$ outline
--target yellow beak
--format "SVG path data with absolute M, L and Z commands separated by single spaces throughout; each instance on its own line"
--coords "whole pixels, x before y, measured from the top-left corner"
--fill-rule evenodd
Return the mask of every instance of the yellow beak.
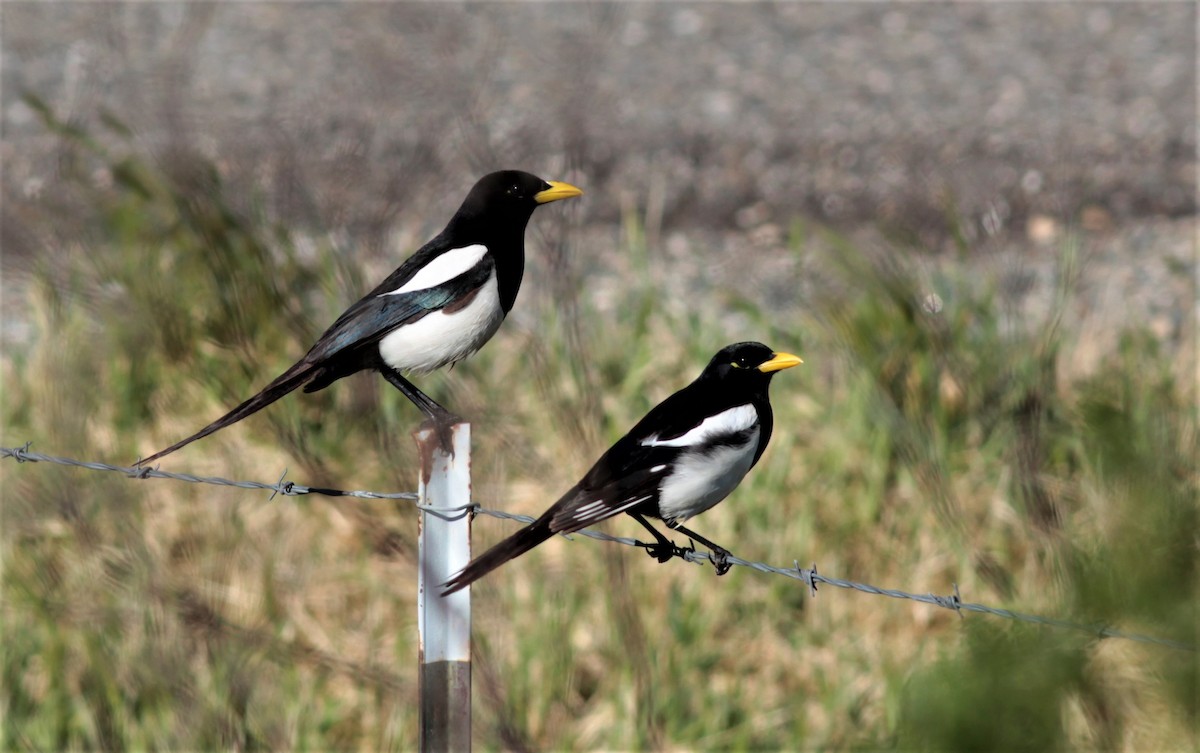
M 783 352 L 776 352 L 771 359 L 761 364 L 758 368 L 761 372 L 768 373 L 777 371 L 793 367 L 803 363 L 802 359 L 795 355 Z
M 582 194 L 582 190 L 568 183 L 555 181 L 547 181 L 550 187 L 534 195 L 535 200 L 538 204 L 542 204 L 578 196 Z

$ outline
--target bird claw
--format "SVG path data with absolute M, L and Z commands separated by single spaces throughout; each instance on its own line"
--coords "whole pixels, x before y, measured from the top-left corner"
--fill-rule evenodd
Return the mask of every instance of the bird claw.
M 664 563 L 675 557 L 674 546 L 661 543 L 653 543 L 644 545 L 648 555 L 656 560 L 660 563 Z
M 695 551 L 693 546 L 686 548 L 680 547 L 671 542 L 640 543 L 639 541 L 638 545 L 646 549 L 648 555 L 656 560 L 660 563 L 665 563 L 671 559 L 677 557 L 686 559 L 687 553 Z
M 447 456 L 454 457 L 453 440 L 453 429 L 455 425 L 462 423 L 462 419 L 450 413 L 428 418 L 422 424 L 422 429 L 432 430 L 437 436 L 440 448 Z
M 710 555 L 710 559 L 715 567 L 717 576 L 721 576 L 725 574 L 731 569 L 732 565 L 728 560 L 729 552 L 723 549 L 715 549 Z

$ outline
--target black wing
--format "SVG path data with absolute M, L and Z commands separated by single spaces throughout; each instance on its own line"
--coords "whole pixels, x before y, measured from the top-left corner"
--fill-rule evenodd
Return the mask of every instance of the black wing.
M 670 473 L 669 459 L 665 458 L 663 462 L 639 468 L 621 475 L 607 477 L 607 483 L 585 486 L 583 482 L 575 487 L 549 510 L 551 531 L 555 533 L 567 533 L 575 531 L 656 500 L 663 478 Z M 674 455 L 678 452 L 663 452 L 654 454 Z
M 599 459 L 579 483 L 551 508 L 551 529 L 556 533 L 574 531 L 656 499 L 663 479 L 671 472 L 673 463 L 683 448 L 649 444 L 650 439 L 671 439 L 682 435 L 695 428 L 705 417 L 699 406 L 704 402 L 694 383 L 672 395 L 652 409 Z
M 303 359 L 311 364 L 327 361 L 348 350 L 355 350 L 377 342 L 396 328 L 415 321 L 426 315 L 451 305 L 474 293 L 494 274 L 494 259 L 486 253 L 479 263 L 470 269 L 440 285 L 395 295 L 386 292 L 402 285 L 404 280 L 410 279 L 416 271 L 400 274 L 416 256 L 369 294 L 354 304 L 331 325 Z
M 677 426 L 679 419 L 674 399 L 681 393 L 677 393 L 654 409 L 603 455 L 573 489 L 561 498 L 548 513 L 551 517 L 551 530 L 556 533 L 575 531 L 648 502 L 656 501 L 662 481 L 670 472 L 682 448 L 645 443 L 652 437 L 677 436 L 693 428 L 695 424 L 685 427 Z
M 585 488 L 581 483 L 570 490 L 534 522 L 510 536 L 470 562 L 462 571 L 444 584 L 443 596 L 460 590 L 507 562 L 523 554 L 558 533 L 570 533 L 639 505 L 656 495 L 661 478 L 666 469 L 651 466 L 630 474 L 610 478 L 599 488 Z

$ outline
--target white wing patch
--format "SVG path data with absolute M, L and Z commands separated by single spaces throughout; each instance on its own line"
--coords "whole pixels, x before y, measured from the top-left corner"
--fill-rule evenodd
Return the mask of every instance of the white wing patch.
M 652 495 L 646 495 L 622 503 L 616 508 L 606 508 L 603 500 L 592 502 L 578 509 L 573 516 L 577 521 L 586 521 L 594 519 L 600 519 L 614 516 L 618 513 L 651 499 Z
M 450 249 L 432 260 L 403 285 L 396 290 L 380 295 L 397 295 L 434 287 L 445 283 L 469 270 L 482 260 L 488 249 L 483 244 L 474 244 L 464 247 Z
M 641 442 L 643 446 L 681 447 L 694 447 L 701 446 L 722 435 L 736 434 L 752 428 L 758 421 L 757 411 L 751 403 L 728 409 L 706 419 L 694 428 L 679 437 L 668 440 L 659 440 L 657 435 L 652 435 Z
M 604 502 L 603 500 L 598 500 L 582 506 L 577 511 L 575 517 L 578 518 L 584 518 L 589 516 L 594 513 L 595 509 L 603 506 Z

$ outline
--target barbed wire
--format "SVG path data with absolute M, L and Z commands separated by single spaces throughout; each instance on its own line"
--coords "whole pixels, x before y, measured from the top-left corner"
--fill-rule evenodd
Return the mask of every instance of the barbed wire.
M 742 559 L 731 554 L 726 561 L 731 564 L 804 582 L 815 597 L 819 584 L 875 595 L 916 602 L 954 611 L 961 617 L 964 611 L 988 614 L 1011 620 L 1085 632 L 1099 638 L 1115 638 L 1192 652 L 1197 651 L 1196 646 L 1179 641 L 1118 630 L 1105 624 L 1087 624 L 1017 612 L 962 600 L 956 583 L 952 595 L 919 594 L 820 575 L 815 564 L 809 569 L 801 568 L 797 562 L 787 568 Z M 271 499 L 278 495 L 299 496 L 310 494 L 339 497 L 417 501 L 418 495 L 412 492 L 386 493 L 307 486 L 285 481 L 286 470 L 275 483 L 236 480 L 163 471 L 157 468 L 121 466 L 30 452 L 31 442 L 19 447 L 0 447 L 0 458 L 14 458 L 18 463 L 39 462 L 116 473 L 135 479 L 159 478 L 195 483 L 272 492 Z M 486 508 L 476 501 L 466 505 L 449 508 L 435 508 L 413 504 L 417 508 L 451 521 L 469 515 L 481 515 L 528 524 L 536 519 L 530 516 Z M 564 535 L 567 540 L 577 536 L 629 546 L 641 546 L 641 542 L 633 538 L 609 535 L 593 528 Z M 712 559 L 708 553 L 686 549 L 676 556 L 693 564 L 703 565 Z
M 296 496 L 311 494 L 330 496 L 346 496 L 367 499 L 395 499 L 417 501 L 418 495 L 412 492 L 386 493 L 304 486 L 285 480 L 287 473 L 286 469 L 277 482 L 238 481 L 219 477 L 201 476 L 163 471 L 157 468 L 137 466 L 120 466 L 98 462 L 46 455 L 29 451 L 31 441 L 22 446 L 9 448 L 0 447 L 0 458 L 13 458 L 19 462 L 43 462 L 98 471 L 116 472 L 137 479 L 157 478 L 238 488 L 272 491 L 271 499 L 277 495 Z

